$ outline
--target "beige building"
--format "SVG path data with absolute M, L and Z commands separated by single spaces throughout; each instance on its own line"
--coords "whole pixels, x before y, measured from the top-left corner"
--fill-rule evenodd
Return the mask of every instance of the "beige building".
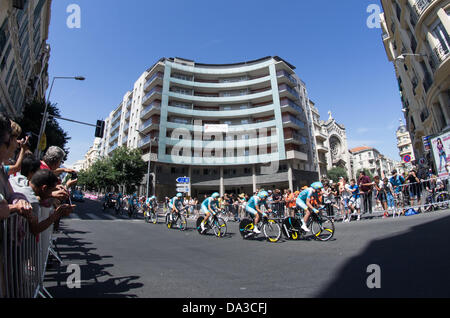
M 350 153 L 352 154 L 353 168 L 353 177 L 358 178 L 360 171 L 366 169 L 374 176 L 377 175 L 382 178 L 390 176 L 392 171 L 393 170 L 398 168 L 398 162 L 391 159 L 382 154 L 375 148 L 366 146 L 350 149 Z
M 404 170 L 408 170 L 412 167 L 412 163 L 414 160 L 415 162 L 415 157 L 411 140 L 410 135 L 410 134 L 402 120 L 400 120 L 400 124 L 399 127 L 396 132 L 397 144 L 399 151 L 400 158 L 402 158 L 402 160 L 401 164 Z M 411 160 L 411 162 L 409 163 L 404 162 L 403 159 L 406 156 L 410 156 Z
M 393 61 L 396 72 L 406 121 L 406 130 L 409 131 L 416 159 L 425 156 L 421 137 L 438 134 L 450 127 L 450 17 L 450 0 L 382 0 L 384 12 L 381 16 L 382 34 L 383 41 L 389 61 Z
M 78 163 L 80 167 L 80 170 L 86 170 L 90 168 L 93 164 L 94 162 L 100 158 L 100 151 L 101 139 L 99 138 L 95 138 L 93 145 L 91 146 L 85 155 L 84 159 L 79 161 Z
M 50 48 L 46 42 L 48 35 L 50 16 L 51 0 L 32 0 L 24 1 L 0 0 L 0 112 L 6 112 L 12 117 L 21 117 L 24 103 L 31 100 L 35 97 L 44 97 L 48 84 L 48 73 L 47 73 Z
M 338 124 L 332 116 L 331 112 L 329 112 L 329 117 L 326 121 L 320 120 L 320 115 L 318 110 L 315 106 L 314 102 L 310 100 L 310 106 L 312 114 L 313 132 L 315 139 L 316 152 L 318 164 L 318 169 L 320 178 L 326 176 L 328 170 L 334 167 L 342 167 L 346 169 L 349 177 L 352 177 L 351 159 L 351 155 L 348 151 L 346 131 L 345 127 L 341 124 Z

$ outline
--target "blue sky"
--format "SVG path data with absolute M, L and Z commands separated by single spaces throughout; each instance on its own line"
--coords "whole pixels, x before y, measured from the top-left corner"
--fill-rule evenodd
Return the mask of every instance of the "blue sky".
M 228 0 L 224 1 L 188 0 L 157 1 L 149 0 L 108 1 L 104 0 L 54 0 L 52 6 L 52 14 L 48 41 L 51 46 L 50 77 L 84 75 L 87 81 L 57 80 L 50 100 L 58 105 L 63 117 L 93 123 L 107 116 L 119 103 L 140 75 L 162 57 L 184 57 L 198 62 L 215 64 L 241 62 L 276 54 L 297 67 L 296 72 L 306 84 L 310 97 L 316 104 L 324 121 L 328 118 L 327 112 L 331 110 L 335 119 L 346 127 L 349 147 L 365 145 L 372 146 L 393 159 L 400 160 L 396 146 L 395 131 L 402 116 L 400 98 L 393 65 L 388 62 L 381 38 L 381 29 L 368 27 L 366 22 L 370 15 L 366 10 L 370 4 L 379 4 L 378 0 L 315 1 L 297 0 Z M 61 121 L 62 126 L 73 139 L 69 142 L 70 154 L 66 164 L 71 164 L 82 158 L 94 141 L 94 128 Z M 66 22 L 70 14 L 65 11 L 70 4 L 77 4 L 81 9 L 81 29 L 68 29 Z

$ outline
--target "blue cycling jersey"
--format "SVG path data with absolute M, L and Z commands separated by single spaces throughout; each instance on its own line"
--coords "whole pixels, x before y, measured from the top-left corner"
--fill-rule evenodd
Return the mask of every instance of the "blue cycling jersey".
M 313 188 L 309 188 L 304 190 L 298 195 L 296 202 L 299 202 L 297 201 L 302 200 L 304 202 L 313 195 L 314 191 L 314 189 Z
M 247 204 L 247 208 L 248 207 L 255 209 L 257 207 L 259 208 L 260 206 L 265 204 L 266 203 L 265 200 L 262 199 L 257 196 L 252 196 L 249 200 Z
M 214 211 L 215 208 L 217 208 L 217 204 L 218 202 L 211 197 L 209 197 L 202 202 L 202 207 L 204 207 L 209 210 L 209 206 L 211 205 L 211 207 Z
M 356 199 L 360 198 L 359 190 L 359 186 L 355 184 L 355 185 L 348 187 L 352 190 L 356 189 L 356 191 L 352 192 L 352 196 L 355 200 Z
M 181 198 L 179 198 L 176 196 L 172 198 L 169 203 L 169 207 L 172 209 L 174 205 L 178 210 L 178 205 L 181 204 L 183 204 L 183 199 Z

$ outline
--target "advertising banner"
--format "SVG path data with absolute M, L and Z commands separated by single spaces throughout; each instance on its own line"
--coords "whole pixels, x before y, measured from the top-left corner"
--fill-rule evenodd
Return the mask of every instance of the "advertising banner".
M 437 171 L 438 177 L 445 177 L 449 176 L 450 167 L 446 165 L 450 162 L 450 131 L 439 136 L 432 139 L 431 142 L 431 146 L 432 148 L 436 171 Z

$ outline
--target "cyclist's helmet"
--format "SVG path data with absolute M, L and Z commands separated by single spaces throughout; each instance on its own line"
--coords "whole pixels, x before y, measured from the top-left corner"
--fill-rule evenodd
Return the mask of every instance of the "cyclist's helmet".
M 177 197 L 180 198 L 184 197 L 183 196 L 183 194 L 181 193 L 177 193 Z
M 155 200 L 156 198 L 156 196 L 152 196 L 151 199 L 151 200 Z
M 322 182 L 316 182 L 312 184 L 311 187 L 316 190 L 322 189 L 323 187 L 323 186 Z
M 221 195 L 217 192 L 216 192 L 214 193 L 213 193 L 211 197 L 216 199 L 217 198 L 221 197 L 219 196 Z
M 258 197 L 263 200 L 267 198 L 268 196 L 268 192 L 266 191 L 261 191 L 258 193 Z

